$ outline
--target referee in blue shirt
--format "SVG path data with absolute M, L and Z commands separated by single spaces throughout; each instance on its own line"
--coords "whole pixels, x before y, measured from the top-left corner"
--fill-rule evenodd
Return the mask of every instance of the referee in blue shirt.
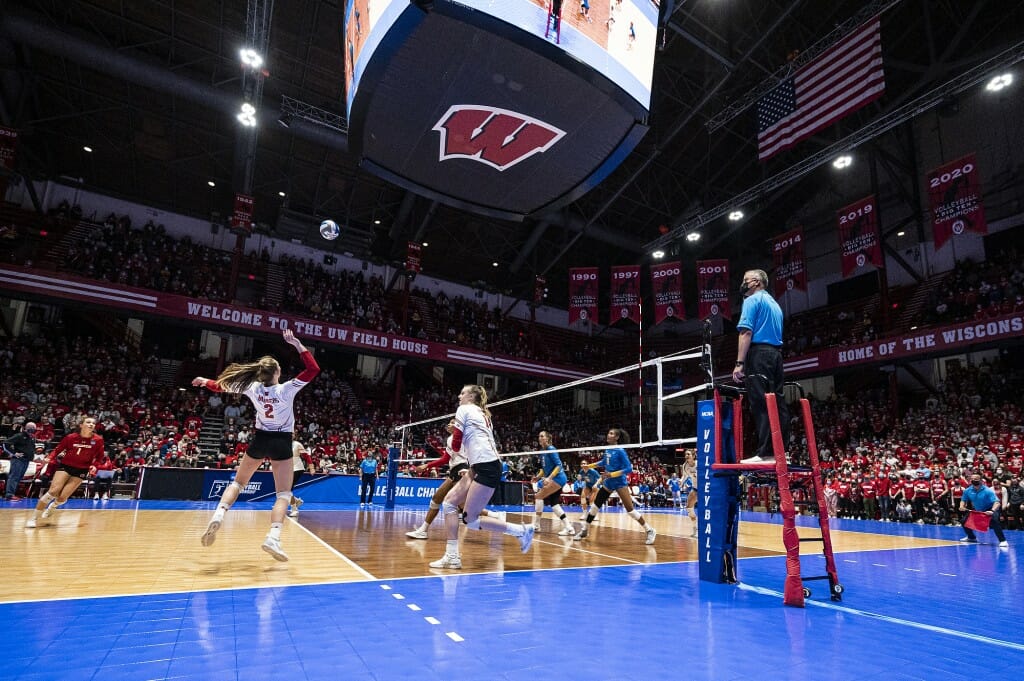
M 771 438 L 771 432 L 765 397 L 766 389 L 776 393 L 780 424 L 784 447 L 789 445 L 789 414 L 783 391 L 784 384 L 782 348 L 783 328 L 783 316 L 780 306 L 766 290 L 768 283 L 767 273 L 762 270 L 750 270 L 744 273 L 740 290 L 744 298 L 740 319 L 737 324 L 739 335 L 737 359 L 732 376 L 734 380 L 745 384 L 751 414 L 754 420 L 758 437 L 758 445 L 754 456 L 742 460 L 742 463 L 775 462 Z M 767 384 L 760 378 L 759 374 L 767 378 Z

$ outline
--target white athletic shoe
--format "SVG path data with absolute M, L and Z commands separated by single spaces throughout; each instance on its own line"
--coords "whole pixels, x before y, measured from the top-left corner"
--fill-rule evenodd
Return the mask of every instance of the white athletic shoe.
M 652 527 L 648 526 L 646 533 L 646 537 L 645 544 L 649 545 L 653 544 L 657 535 L 656 530 Z
M 100 496 L 97 492 L 97 494 L 95 494 L 93 500 L 100 500 Z
M 41 515 L 41 519 L 49 519 L 54 511 L 60 508 L 55 502 L 51 502 L 43 511 Z
M 741 460 L 740 463 L 743 464 L 771 463 L 774 463 L 774 459 L 770 458 L 764 458 L 760 456 L 753 456 Z
M 541 531 L 541 527 L 540 522 L 535 521 L 531 526 L 530 524 L 530 526 L 534 532 L 539 532 Z
M 285 562 L 289 560 L 288 556 L 281 547 L 279 540 L 269 536 L 265 538 L 261 548 L 278 561 Z
M 576 531 L 574 527 L 570 524 L 564 527 L 558 532 L 558 536 L 571 536 L 575 535 Z
M 297 507 L 296 507 L 289 511 L 288 510 L 287 516 L 291 518 L 297 518 L 299 515 L 299 511 Z
M 521 547 L 521 552 L 525 553 L 529 550 L 532 543 L 536 526 L 524 525 L 524 534 L 519 539 Z
M 215 519 L 211 519 L 206 530 L 201 538 L 202 545 L 206 547 L 211 546 L 215 541 L 217 532 L 222 524 L 221 520 Z
M 1005 541 L 1000 541 L 998 545 L 999 548 L 1008 548 L 1008 542 L 1004 540 Z
M 428 531 L 417 528 L 413 530 L 405 533 L 407 537 L 414 539 L 419 539 L 424 540 L 428 539 Z
M 37 527 L 37 522 L 35 518 L 30 518 L 25 524 L 25 528 L 28 529 L 33 529 Z
M 578 533 L 573 536 L 574 541 L 580 541 L 588 536 L 588 527 L 585 525 Z
M 103 497 L 102 495 L 102 500 L 107 501 L 105 500 L 109 500 L 109 495 L 106 493 L 104 493 Z
M 441 559 L 429 563 L 429 566 L 433 568 L 456 569 L 461 569 L 462 565 L 461 558 L 459 555 L 454 555 L 446 553 Z
M 292 505 L 294 509 L 294 510 L 298 511 L 299 507 L 301 507 L 304 503 L 303 499 L 296 497 L 292 496 L 295 500 L 293 504 Z

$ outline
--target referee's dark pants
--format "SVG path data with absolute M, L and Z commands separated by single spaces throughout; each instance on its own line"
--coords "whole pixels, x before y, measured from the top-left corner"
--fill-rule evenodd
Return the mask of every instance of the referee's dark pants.
M 748 399 L 758 438 L 757 456 L 774 460 L 774 455 L 771 439 L 771 431 L 765 398 L 766 388 L 776 394 L 780 425 L 782 433 L 784 447 L 789 447 L 790 417 L 783 390 L 784 383 L 782 351 L 780 347 L 761 343 L 752 343 L 745 357 L 744 372 Z M 768 379 L 767 387 L 764 381 L 756 374 L 760 374 Z
M 1002 528 L 999 517 L 1000 515 L 1000 510 L 995 510 L 992 515 L 990 521 L 989 529 L 994 532 L 999 542 L 1006 541 L 1005 535 Z M 970 516 L 970 512 L 963 514 L 961 525 L 968 539 L 974 541 L 978 540 L 973 529 L 968 528 L 965 524 Z
M 360 490 L 360 503 L 368 503 L 372 504 L 377 476 L 371 473 L 364 473 L 361 475 Z

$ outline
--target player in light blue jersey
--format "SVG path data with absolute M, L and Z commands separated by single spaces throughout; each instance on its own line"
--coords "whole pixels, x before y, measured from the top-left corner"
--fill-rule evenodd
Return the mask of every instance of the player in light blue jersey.
M 574 536 L 574 540 L 582 540 L 588 536 L 588 530 L 598 510 L 608 499 L 613 492 L 617 494 L 628 515 L 639 523 L 645 530 L 645 543 L 649 545 L 654 543 L 657 534 L 655 529 L 646 522 L 639 510 L 635 508 L 627 476 L 633 469 L 626 451 L 617 445 L 629 444 L 629 434 L 621 428 L 612 428 L 607 433 L 606 440 L 609 447 L 605 452 L 603 459 L 589 466 L 600 468 L 601 485 L 587 515 L 586 523 L 581 531 Z
M 558 532 L 559 536 L 571 536 L 575 534 L 575 529 L 572 523 L 568 518 L 561 505 L 561 493 L 567 479 L 560 457 L 552 443 L 552 435 L 547 431 L 541 431 L 538 435 L 538 443 L 545 452 L 542 456 L 542 472 L 533 479 L 540 486 L 535 495 L 535 519 L 533 524 L 535 531 L 539 531 L 544 508 L 549 505 L 562 524 L 562 529 Z

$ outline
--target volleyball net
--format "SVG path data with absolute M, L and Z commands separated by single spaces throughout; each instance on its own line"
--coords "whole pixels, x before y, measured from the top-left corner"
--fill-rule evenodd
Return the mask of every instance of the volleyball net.
M 541 449 L 536 436 L 542 431 L 548 432 L 565 468 L 574 474 L 582 461 L 590 462 L 599 457 L 607 446 L 606 434 L 614 427 L 628 432 L 630 443 L 618 445 L 627 450 L 657 449 L 657 455 L 663 456 L 696 443 L 696 403 L 711 386 L 709 345 L 702 345 L 565 383 L 513 396 L 489 396 L 489 405 L 498 452 L 514 473 L 533 474 L 539 467 L 538 456 L 548 450 Z M 454 411 L 396 426 L 401 447 L 400 464 L 417 464 L 432 460 L 444 452 L 445 427 L 454 415 Z M 451 398 L 454 408 L 457 399 L 454 393 Z

